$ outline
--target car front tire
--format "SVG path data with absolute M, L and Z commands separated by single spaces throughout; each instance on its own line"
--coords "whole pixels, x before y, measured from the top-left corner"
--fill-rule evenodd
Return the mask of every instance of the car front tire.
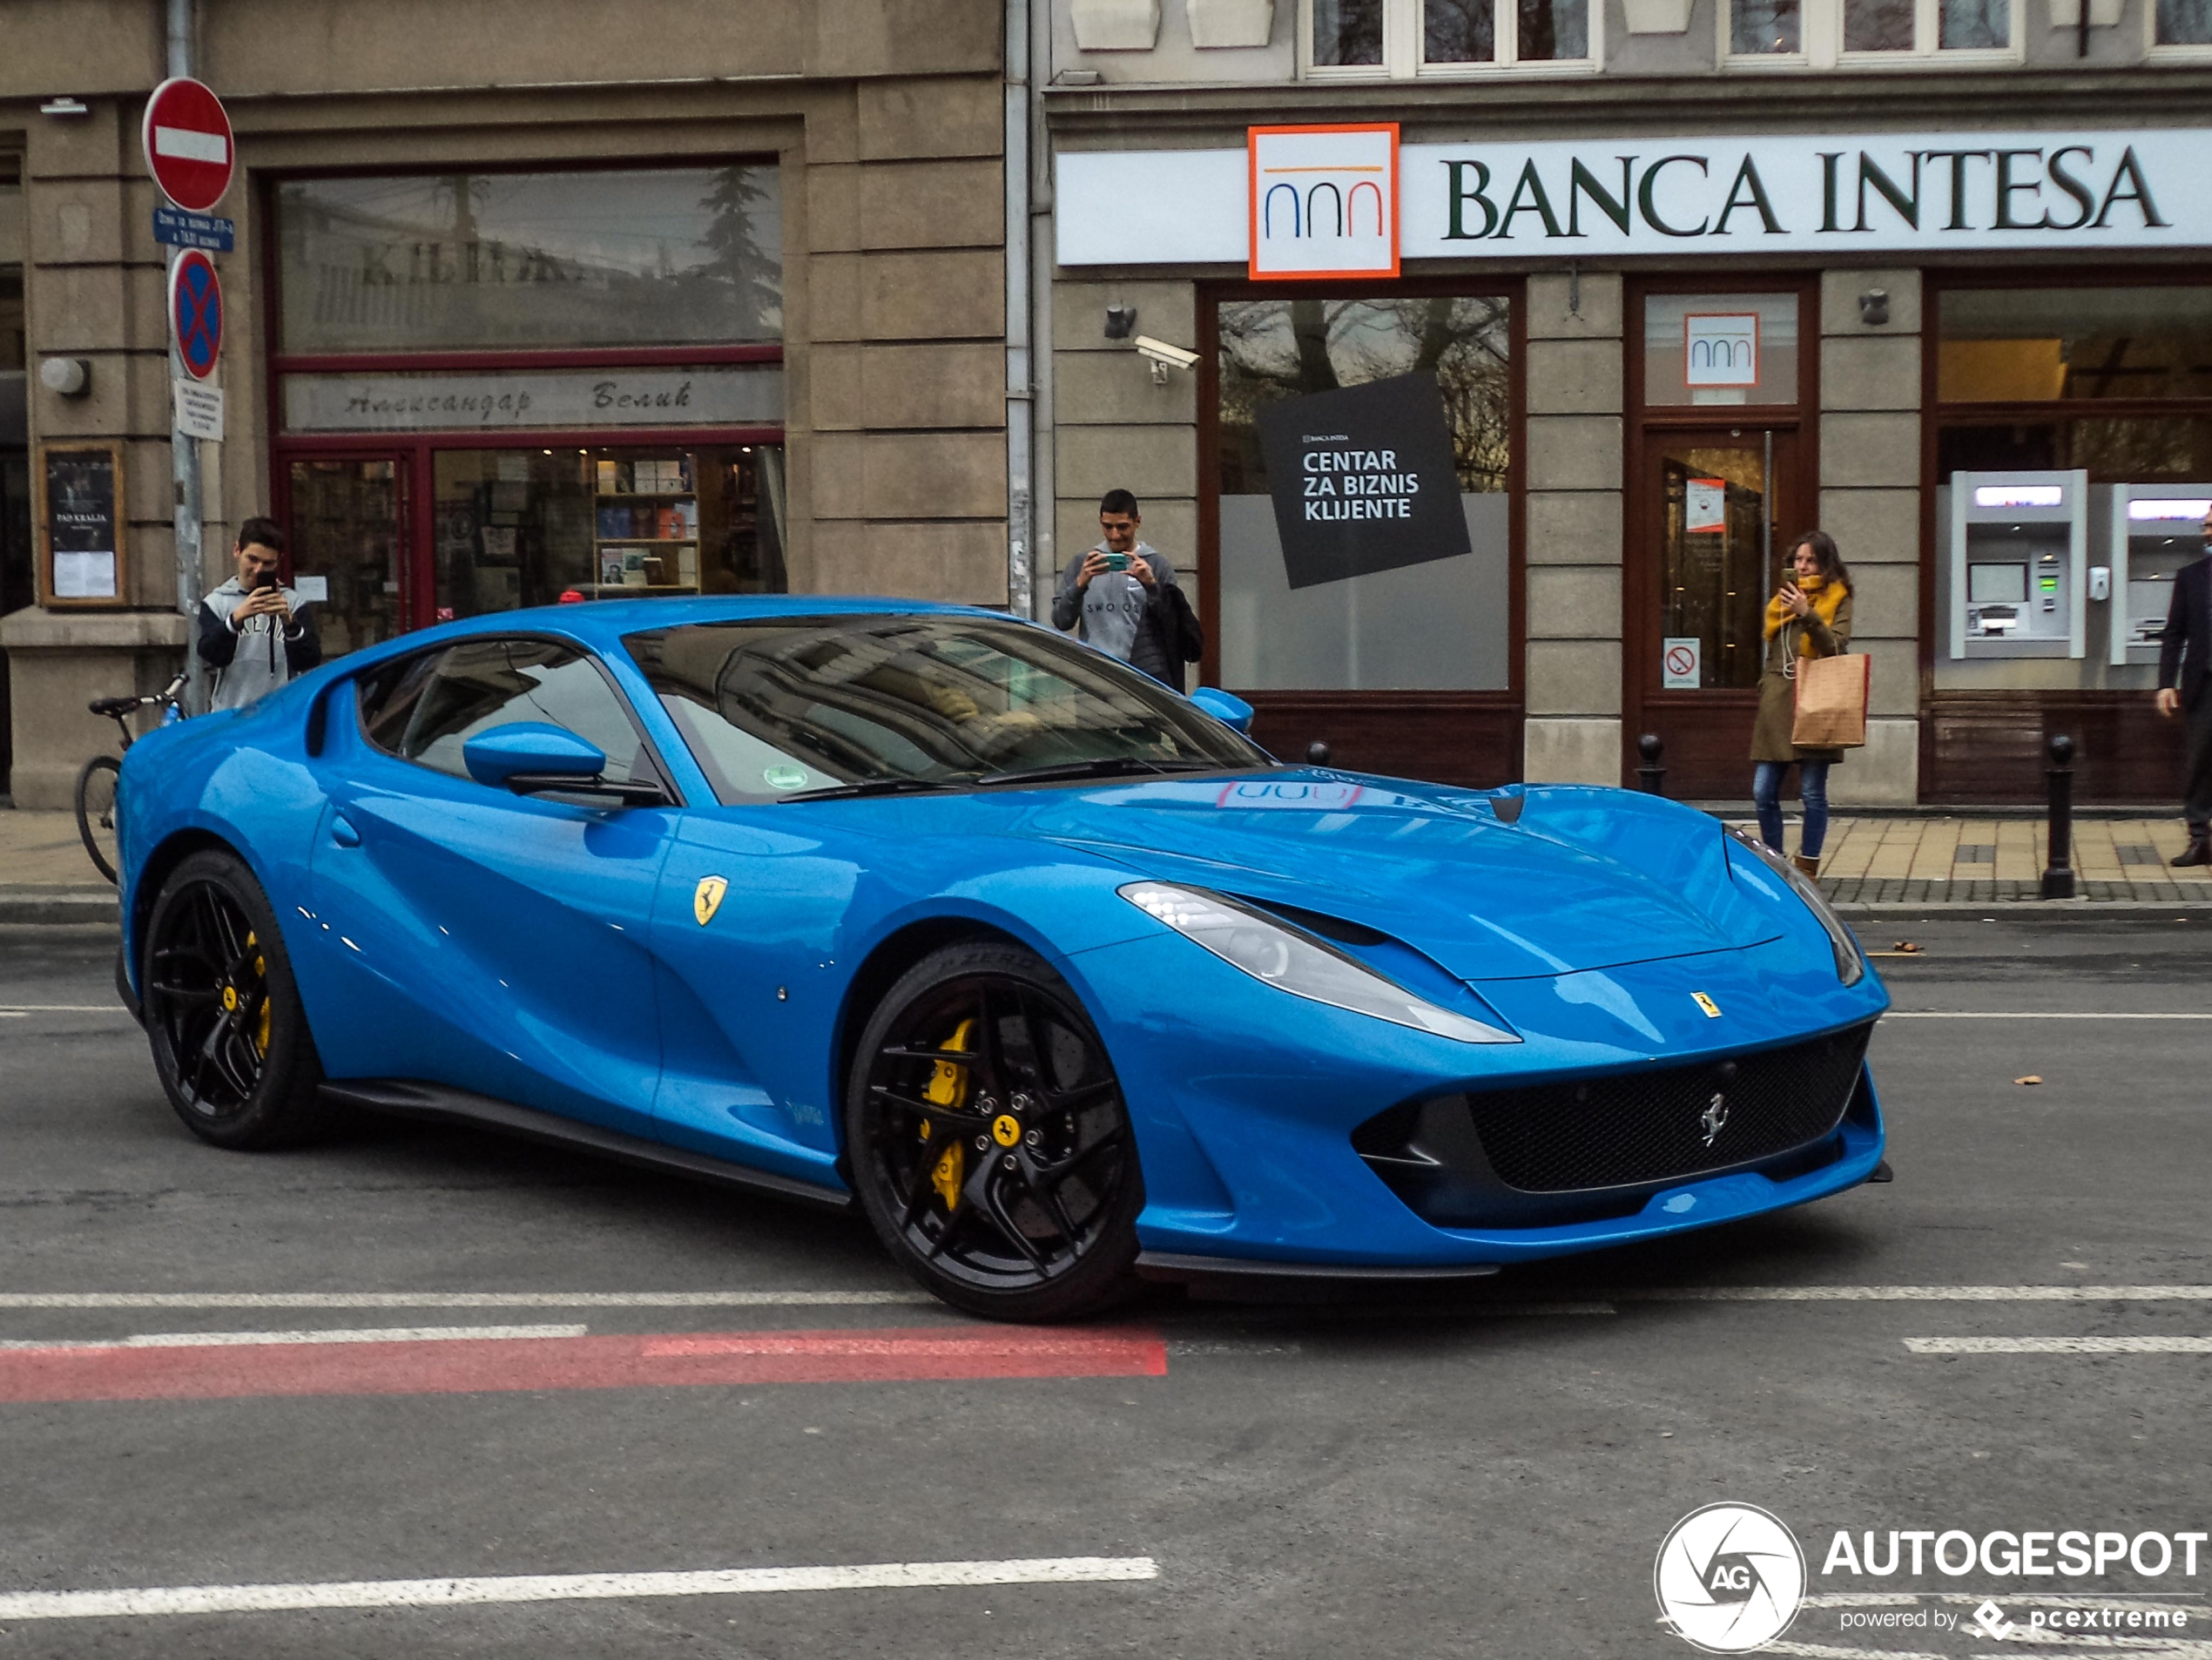
M 973 941 L 945 947 L 914 966 L 893 986 L 865 1025 L 848 1083 L 845 1125 L 852 1175 L 863 1209 L 888 1250 L 919 1282 L 948 1302 L 985 1317 L 1020 1321 L 1062 1320 L 1096 1312 L 1133 1294 L 1143 1185 L 1129 1114 L 1104 1046 L 1073 992 L 1040 956 L 1011 942 Z

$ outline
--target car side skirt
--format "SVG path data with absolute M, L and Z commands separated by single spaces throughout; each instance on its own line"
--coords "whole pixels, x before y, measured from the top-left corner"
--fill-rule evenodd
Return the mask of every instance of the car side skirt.
M 636 1165 L 842 1211 L 853 1208 L 851 1192 L 745 1167 L 448 1086 L 411 1080 L 372 1079 L 326 1082 L 320 1093 L 329 1101 L 388 1116 L 486 1128 L 542 1143 L 580 1150 Z

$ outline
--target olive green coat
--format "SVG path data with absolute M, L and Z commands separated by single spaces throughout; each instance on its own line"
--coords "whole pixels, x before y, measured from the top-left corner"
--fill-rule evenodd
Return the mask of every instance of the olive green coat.
M 1769 642 L 1759 688 L 1760 697 L 1750 755 L 1754 762 L 1839 762 L 1844 758 L 1842 749 L 1802 749 L 1792 746 L 1791 739 L 1794 720 L 1795 676 L 1784 671 L 1793 660 L 1800 635 L 1809 642 L 1812 655 L 1824 658 L 1845 652 L 1851 637 L 1853 600 L 1847 591 L 1839 604 L 1832 625 L 1823 624 L 1816 613 L 1801 621 L 1791 617 Z

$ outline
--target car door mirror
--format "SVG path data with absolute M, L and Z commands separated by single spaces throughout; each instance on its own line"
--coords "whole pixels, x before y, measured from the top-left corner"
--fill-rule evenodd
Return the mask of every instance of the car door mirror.
M 482 784 L 523 791 L 589 784 L 600 778 L 606 766 L 606 754 L 597 746 L 563 728 L 544 722 L 516 722 L 495 727 L 469 737 L 463 745 L 463 761 L 470 776 Z
M 1252 706 L 1241 698 L 1217 688 L 1201 686 L 1190 694 L 1190 701 L 1211 715 L 1239 732 L 1248 735 L 1254 712 Z

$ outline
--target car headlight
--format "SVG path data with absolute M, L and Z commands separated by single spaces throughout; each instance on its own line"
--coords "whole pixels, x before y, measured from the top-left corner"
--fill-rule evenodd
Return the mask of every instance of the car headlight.
M 1518 1035 L 1435 1006 L 1327 944 L 1245 908 L 1202 890 L 1148 881 L 1128 884 L 1116 891 L 1150 915 L 1257 980 L 1295 995 L 1419 1030 L 1472 1043 L 1519 1043 Z
M 1838 979 L 1846 987 L 1855 985 L 1865 973 L 1866 961 L 1857 941 L 1817 888 L 1792 862 L 1744 830 L 1730 828 L 1728 833 L 1785 881 L 1812 913 L 1830 938 Z

